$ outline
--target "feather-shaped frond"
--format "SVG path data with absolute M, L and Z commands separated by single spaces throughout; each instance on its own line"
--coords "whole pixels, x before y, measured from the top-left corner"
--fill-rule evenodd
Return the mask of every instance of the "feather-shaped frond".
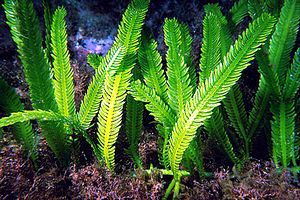
M 32 120 L 48 121 L 63 122 L 67 122 L 71 124 L 72 124 L 72 120 L 69 119 L 59 114 L 52 111 L 36 110 L 24 110 L 26 111 L 13 113 L 8 117 L 4 117 L 0 119 L 0 128 L 3 127 L 15 124 L 16 123 L 24 122 Z
M 43 50 L 42 43 L 42 38 L 39 25 L 39 22 L 33 6 L 33 2 L 28 0 L 21 0 L 17 1 L 9 0 L 5 0 L 4 5 L 7 20 L 7 24 L 10 26 L 11 30 L 12 37 L 17 46 L 17 49 L 24 69 L 26 80 L 28 83 L 30 91 L 30 95 L 34 109 L 44 109 L 46 110 L 51 109 L 55 111 L 57 108 L 55 102 L 53 86 L 50 77 L 50 67 L 47 61 Z
M 122 63 L 122 68 L 127 69 L 132 68 L 136 61 L 136 54 L 139 47 L 140 40 L 141 36 L 141 32 L 142 26 L 148 9 L 149 1 L 151 0 L 132 0 L 127 9 L 123 15 L 122 20 L 119 26 L 118 30 L 118 34 L 115 41 L 114 46 L 118 46 L 121 45 L 125 47 L 126 49 L 126 55 Z
M 282 7 L 284 0 L 266 0 L 266 3 L 269 8 L 270 12 L 271 11 L 270 15 L 271 14 L 276 17 L 278 17 L 280 14 L 280 10 Z
M 126 104 L 126 120 L 125 127 L 127 138 L 129 143 L 129 147 L 127 151 L 128 154 L 130 155 L 134 162 L 137 167 L 141 168 L 142 166 L 142 162 L 138 152 L 138 145 L 140 138 L 142 130 L 143 122 L 143 117 L 144 105 L 143 103 L 139 101 L 135 101 L 133 97 L 131 95 L 127 95 Z M 142 78 L 141 70 L 139 66 L 140 65 L 136 65 L 132 71 L 133 76 L 132 77 L 132 81 L 139 80 L 143 79 Z
M 229 49 L 229 48 L 232 44 L 232 40 L 231 35 L 226 17 L 222 14 L 220 6 L 217 4 L 209 4 L 205 6 L 204 7 L 206 15 L 208 15 L 212 14 L 216 16 L 219 22 L 218 22 L 220 30 L 220 37 L 221 55 L 221 59 L 226 55 Z
M 219 107 L 218 107 L 214 109 L 211 118 L 210 118 L 204 122 L 205 129 L 210 133 L 213 138 L 216 138 L 217 142 L 219 142 L 219 144 L 224 150 L 230 159 L 234 164 L 238 164 L 240 161 L 234 152 L 232 144 L 228 136 L 224 127 L 224 121 Z
M 172 128 L 176 121 L 176 116 L 171 109 L 156 93 L 154 89 L 150 88 L 143 84 L 138 80 L 131 83 L 131 89 L 130 93 L 137 101 L 141 101 L 149 104 L 145 104 L 148 111 L 150 111 L 150 115 L 154 116 L 155 120 L 159 123 L 163 124 L 164 129 L 165 128 Z
M 294 137 L 295 121 L 295 117 L 294 102 L 284 102 L 282 101 L 278 103 L 272 103 L 271 110 L 273 114 L 272 129 L 273 152 L 273 159 L 277 168 L 280 162 L 284 168 L 288 167 L 292 158 L 294 150 Z
M 143 36 L 142 39 L 141 45 L 139 49 L 138 56 L 139 63 L 141 67 L 142 73 L 144 78 L 144 82 L 145 82 L 147 86 L 155 90 L 155 93 L 166 103 L 168 99 L 167 94 L 167 84 L 162 65 L 162 59 L 157 49 L 157 42 L 153 39 L 147 38 L 149 37 Z
M 187 157 L 196 167 L 199 173 L 205 172 L 204 171 L 203 162 L 203 158 L 202 151 L 203 151 L 200 146 L 198 142 L 202 141 L 198 138 L 196 136 L 192 141 L 188 148 L 186 152 Z
M 182 42 L 181 36 L 180 25 L 176 19 L 166 19 L 163 29 L 165 38 L 165 42 L 168 47 L 167 56 L 166 54 L 167 66 L 168 66 L 167 71 L 168 81 L 167 79 L 168 87 L 169 106 L 177 113 L 183 109 L 186 101 L 191 98 L 192 94 L 193 87 L 190 86 L 191 81 L 189 75 L 189 71 L 186 63 L 185 62 L 185 58 L 181 49 Z
M 123 16 L 122 20 L 119 26 L 118 33 L 114 46 L 123 45 L 126 49 L 126 53 L 120 67 L 114 76 L 108 68 L 104 84 L 104 92 L 98 117 L 98 135 L 99 147 L 104 159 L 106 165 L 110 170 L 114 169 L 115 162 L 114 158 L 115 154 L 115 144 L 121 124 L 123 107 L 128 89 L 129 89 L 129 82 L 132 75 L 131 71 L 134 66 L 137 59 L 137 51 L 138 51 L 142 27 L 148 8 L 149 0 L 133 0 L 129 5 Z
M 18 0 L 20 1 L 5 0 L 4 6 L 7 19 L 7 24 L 10 25 L 12 37 L 17 46 L 18 53 L 24 69 L 26 80 L 29 86 L 32 104 L 34 109 L 38 109 L 58 111 L 58 107 L 55 100 L 53 84 L 52 85 L 50 66 L 46 58 L 42 45 L 42 38 L 39 26 L 39 21 L 35 12 L 32 1 L 28 0 Z M 62 163 L 66 163 L 68 159 L 68 150 L 65 145 L 66 141 L 65 130 L 63 125 L 51 122 L 41 122 L 40 125 L 43 131 L 43 133 L 50 147 Z
M 258 89 L 255 95 L 254 104 L 253 102 L 253 107 L 249 115 L 246 132 L 247 132 L 248 138 L 253 138 L 253 137 L 258 131 L 262 122 L 262 120 L 269 106 L 270 97 L 271 95 L 271 91 L 267 84 L 265 79 L 263 75 L 260 78 Z
M 144 107 L 143 103 L 139 101 L 135 101 L 133 97 L 131 95 L 127 95 L 126 104 L 126 133 L 129 144 L 129 149 L 128 147 L 127 153 L 130 155 L 134 162 L 137 167 L 141 168 L 142 166 L 142 162 L 140 156 L 138 152 L 138 145 L 140 138 L 142 130 L 143 115 Z
M 94 54 L 88 54 L 87 59 L 88 64 L 92 67 L 93 67 L 94 70 L 98 70 L 97 69 L 100 65 L 100 64 L 104 58 L 105 57 L 100 56 L 102 55 Z
M 112 48 L 105 57 L 106 58 L 102 59 L 100 63 L 95 72 L 95 76 L 93 77 L 92 81 L 89 86 L 86 94 L 84 97 L 83 101 L 81 104 L 80 110 L 78 114 L 78 119 L 80 120 L 81 126 L 85 128 L 85 129 L 89 128 L 90 124 L 92 120 L 96 114 L 99 108 L 99 105 L 102 98 L 103 90 L 103 86 L 105 77 L 105 73 L 108 69 L 112 71 L 114 68 L 116 72 L 121 65 L 121 61 L 123 60 L 126 50 L 122 47 L 112 47 Z
M 268 11 L 268 7 L 265 0 L 248 0 L 248 12 L 251 17 L 253 20 L 260 16 L 263 13 L 267 11 Z
M 295 43 L 297 35 L 300 16 L 300 0 L 286 0 L 281 10 L 279 21 L 276 26 L 275 32 L 272 36 L 270 43 L 269 54 L 269 58 L 270 62 L 274 68 L 274 70 L 278 75 L 280 85 L 282 88 L 286 78 L 286 74 L 290 64 L 290 55 Z
M 281 96 L 281 92 L 279 84 L 279 79 L 277 74 L 270 65 L 269 65 L 267 56 L 261 51 L 257 53 L 256 57 L 259 67 L 259 71 L 262 77 L 263 76 L 265 79 L 267 84 L 270 89 L 272 94 L 272 98 L 278 98 Z
M 114 158 L 115 154 L 115 143 L 121 126 L 123 106 L 125 101 L 126 93 L 129 83 L 131 77 L 130 68 L 126 71 L 122 72 L 112 75 L 108 72 L 105 79 L 104 86 L 103 100 L 102 100 L 99 112 L 98 119 L 98 137 L 99 147 L 103 158 L 108 169 L 113 170 L 114 168 L 115 162 Z
M 233 126 L 238 134 L 243 140 L 245 143 L 246 147 L 246 151 L 248 151 L 248 141 L 249 139 L 246 131 L 247 117 L 247 116 L 241 92 L 238 84 L 235 84 L 231 89 L 224 100 L 223 101 L 226 110 L 229 118 Z
M 206 15 L 203 21 L 203 37 L 201 50 L 200 67 L 201 72 L 200 75 L 200 85 L 204 83 L 206 79 L 210 76 L 211 71 L 214 70 L 221 60 L 220 53 L 220 33 L 221 27 L 218 25 L 220 24 L 217 17 L 213 14 L 210 14 Z
M 183 154 L 194 137 L 196 133 L 197 128 L 203 124 L 204 120 L 210 117 L 213 109 L 219 105 L 221 100 L 224 99 L 231 86 L 233 86 L 240 76 L 242 70 L 246 68 L 249 64 L 248 62 L 253 59 L 255 53 L 259 48 L 259 46 L 265 42 L 266 38 L 270 33 L 273 27 L 275 20 L 274 18 L 266 14 L 265 14 L 251 23 L 248 29 L 244 32 L 230 49 L 222 64 L 222 63 L 212 72 L 210 76 L 201 87 L 197 89 L 195 94 L 191 100 L 187 103 L 174 128 L 170 139 L 169 158 L 172 170 L 176 178 L 179 165 L 182 159 Z
M 45 30 L 45 53 L 46 57 L 50 62 L 51 64 L 51 57 L 50 59 L 51 51 L 51 27 L 53 14 L 51 10 L 51 7 L 50 0 L 43 0 L 42 2 L 44 10 L 44 14 Z
M 232 16 L 232 21 L 237 25 L 241 22 L 242 22 L 244 18 L 248 15 L 248 1 L 246 0 L 240 0 L 236 2 L 235 3 L 231 9 L 230 8 L 230 12 Z
M 295 53 L 292 65 L 291 64 L 291 69 L 288 71 L 285 85 L 284 86 L 283 95 L 286 100 L 289 99 L 294 99 L 294 98 L 296 94 L 299 89 L 300 85 L 300 48 L 298 48 L 298 49 Z
M 193 63 L 192 44 L 192 37 L 191 37 L 189 28 L 187 24 L 181 23 L 179 21 L 179 25 L 181 38 L 182 43 L 181 44 L 181 51 L 184 57 L 184 61 L 186 64 L 188 69 L 190 81 L 190 84 L 193 89 L 193 93 L 195 90 L 197 85 L 196 84 L 197 80 L 196 79 L 196 72 L 195 67 Z
M 27 151 L 34 162 L 37 158 L 37 148 L 36 150 L 37 139 L 32 129 L 32 126 L 30 122 L 26 121 L 27 122 L 17 123 L 14 126 L 15 131 L 14 133 L 17 141 L 21 143 L 26 151 Z M 24 106 L 21 102 L 18 95 L 16 94 L 15 90 L 8 85 L 5 81 L 0 78 L 0 95 L 1 93 L 0 102 L 0 108 L 7 113 L 20 112 L 24 110 Z
M 64 18 L 66 17 L 66 11 L 63 7 L 59 7 L 55 12 L 53 16 L 53 22 L 51 28 L 51 44 L 52 48 L 53 68 L 54 78 L 53 82 L 55 90 L 55 96 L 58 107 L 61 114 L 67 117 L 75 114 L 74 92 L 73 75 L 72 69 L 70 63 L 70 56 L 67 47 L 67 39 L 66 26 Z

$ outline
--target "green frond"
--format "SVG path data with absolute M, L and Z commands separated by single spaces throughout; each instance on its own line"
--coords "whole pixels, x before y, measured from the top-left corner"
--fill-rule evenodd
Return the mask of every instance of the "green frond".
M 244 18 L 248 15 L 248 1 L 246 0 L 240 0 L 236 2 L 235 2 L 233 6 L 230 10 L 230 12 L 232 16 L 232 21 L 236 24 L 234 25 L 238 25 L 241 21 L 242 22 Z
M 55 100 L 53 84 L 52 83 L 50 66 L 44 52 L 42 45 L 42 38 L 39 25 L 39 22 L 31 0 L 20 0 L 16 1 L 12 0 L 5 0 L 4 6 L 7 19 L 7 24 L 10 25 L 12 37 L 17 46 L 18 53 L 25 73 L 25 77 L 28 84 L 33 108 L 47 110 L 58 111 L 58 107 Z M 62 163 L 66 163 L 68 158 L 68 150 L 66 144 L 66 139 L 64 126 L 62 124 L 58 124 L 51 122 L 41 122 L 40 125 L 43 131 L 43 133 L 50 147 Z
M 103 158 L 108 169 L 113 170 L 114 168 L 115 162 L 114 158 L 115 154 L 115 145 L 121 125 L 122 119 L 123 106 L 125 101 L 127 88 L 128 88 L 131 76 L 130 69 L 126 71 L 122 72 L 112 75 L 107 72 L 104 84 L 104 88 L 103 99 L 100 108 L 98 118 L 98 137 L 99 147 Z
M 8 117 L 4 117 L 0 119 L 0 128 L 7 126 L 12 125 L 16 123 L 20 123 L 32 120 L 48 121 L 63 122 L 68 122 L 70 123 L 67 118 L 64 117 L 59 114 L 52 111 L 36 110 L 24 110 L 26 111 L 13 113 Z
M 177 174 L 179 165 L 182 159 L 184 152 L 196 134 L 196 131 L 211 114 L 213 109 L 218 106 L 227 93 L 239 78 L 242 70 L 246 68 L 249 64 L 248 62 L 252 60 L 256 51 L 258 50 L 260 45 L 264 43 L 271 31 L 275 22 L 274 18 L 266 14 L 265 14 L 251 23 L 248 29 L 244 32 L 230 49 L 222 64 L 222 63 L 213 71 L 208 79 L 197 89 L 195 94 L 191 100 L 187 103 L 174 128 L 173 129 L 170 140 L 169 157 L 171 167 L 174 174 Z
M 263 13 L 268 11 L 268 7 L 265 0 L 248 0 L 248 12 L 251 17 L 253 20 L 260 16 Z
M 52 82 L 50 78 L 50 67 L 47 61 L 43 50 L 42 43 L 42 38 L 40 30 L 39 23 L 36 13 L 33 6 L 33 2 L 29 0 L 21 0 L 17 1 L 11 0 L 4 0 L 4 7 L 8 24 L 11 30 L 12 37 L 17 46 L 18 53 L 24 69 L 26 80 L 29 86 L 32 103 L 35 109 L 46 109 L 44 110 L 52 109 L 54 112 L 57 109 L 54 96 L 54 92 Z
M 238 84 L 235 84 L 228 93 L 225 99 L 223 100 L 224 106 L 227 112 L 229 118 L 238 135 L 242 138 L 245 144 L 247 153 L 248 153 L 248 140 L 249 140 L 247 132 L 246 133 L 247 116 L 241 92 Z
M 259 71 L 262 77 L 263 76 L 265 79 L 267 84 L 271 91 L 272 95 L 272 99 L 279 98 L 281 95 L 281 90 L 279 84 L 279 78 L 277 74 L 274 70 L 269 64 L 268 60 L 267 55 L 261 51 L 257 53 L 256 57 L 259 67 Z
M 181 38 L 182 43 L 181 44 L 181 51 L 184 57 L 184 61 L 186 64 L 188 69 L 190 81 L 190 84 L 193 89 L 193 93 L 194 92 L 197 86 L 196 84 L 197 82 L 196 75 L 196 71 L 195 67 L 193 63 L 192 44 L 192 37 L 191 37 L 189 28 L 187 24 L 181 23 L 179 21 L 179 25 Z
M 284 1 L 285 0 L 266 0 L 266 3 L 269 8 L 270 12 L 271 11 L 273 12 L 269 13 L 276 17 L 279 17 L 280 13 L 280 10 Z
M 300 48 L 298 48 L 298 49 L 295 53 L 292 65 L 291 64 L 291 68 L 288 72 L 286 78 L 286 83 L 284 84 L 284 88 L 283 93 L 284 99 L 293 99 L 299 89 L 300 85 Z
M 294 102 L 284 102 L 282 101 L 278 103 L 272 103 L 271 110 L 273 114 L 272 129 L 273 154 L 273 159 L 276 167 L 279 167 L 279 162 L 285 169 L 289 165 L 293 155 L 294 149 L 294 140 L 295 136 L 294 132 L 295 128 L 295 117 Z
M 214 109 L 211 118 L 210 118 L 204 122 L 205 129 L 207 130 L 211 137 L 215 138 L 219 144 L 226 153 L 227 155 L 230 159 L 235 165 L 239 163 L 240 163 L 240 161 L 236 155 L 233 148 L 232 144 L 227 134 L 225 129 L 223 117 L 219 107 L 218 107 Z
M 141 101 L 149 104 L 146 104 L 146 108 L 149 112 L 150 110 L 150 115 L 154 116 L 155 120 L 159 123 L 163 124 L 164 129 L 165 128 L 172 128 L 174 125 L 176 121 L 176 116 L 174 112 L 156 93 L 154 89 L 150 88 L 143 84 L 138 80 L 133 82 L 132 82 L 130 86 L 131 86 L 130 94 L 138 101 Z
M 142 37 L 141 45 L 138 52 L 138 58 L 141 68 L 144 79 L 144 81 L 148 87 L 154 89 L 156 94 L 166 103 L 168 99 L 167 92 L 168 87 L 167 89 L 166 77 L 165 79 L 162 63 L 162 59 L 157 49 L 157 42 L 153 39 L 147 38 L 149 37 L 143 36 L 145 37 Z
M 143 103 L 139 101 L 135 101 L 133 97 L 131 95 L 127 95 L 126 104 L 126 133 L 129 144 L 129 149 L 128 147 L 127 153 L 130 155 L 134 162 L 137 167 L 140 168 L 142 167 L 142 162 L 139 153 L 138 149 L 138 145 L 140 138 L 142 130 L 143 124 L 142 125 L 143 119 L 143 115 L 144 107 Z
M 217 17 L 220 30 L 220 37 L 221 55 L 221 59 L 226 55 L 229 49 L 232 44 L 232 40 L 231 35 L 226 17 L 222 14 L 220 6 L 217 4 L 209 4 L 204 6 L 205 11 L 206 15 L 208 15 L 212 14 L 216 16 Z
M 104 58 L 100 55 L 96 54 L 88 54 L 87 59 L 88 64 L 92 67 L 93 67 L 94 70 L 98 70 L 97 69 L 100 65 L 101 61 L 102 63 Z
M 72 69 L 70 63 L 70 56 L 67 47 L 67 41 L 66 24 L 64 19 L 67 15 L 65 8 L 61 7 L 54 12 L 53 18 L 53 22 L 51 28 L 51 44 L 52 48 L 53 68 L 54 78 L 53 82 L 54 86 L 54 92 L 56 100 L 60 113 L 65 116 L 68 117 L 75 114 L 74 92 L 73 75 Z
M 81 126 L 85 128 L 86 129 L 88 129 L 92 120 L 95 116 L 98 111 L 102 97 L 103 93 L 103 87 L 105 76 L 105 74 L 108 69 L 112 71 L 114 68 L 116 72 L 121 65 L 121 63 L 125 55 L 126 50 L 122 47 L 112 47 L 107 54 L 104 59 L 102 59 L 100 63 L 95 72 L 95 76 L 93 77 L 92 81 L 89 86 L 87 92 L 84 97 L 82 104 L 81 102 L 80 110 L 78 114 L 78 119 L 80 120 Z
M 139 101 L 135 101 L 133 97 L 131 95 L 127 95 L 126 104 L 126 120 L 125 127 L 127 138 L 129 143 L 129 147 L 127 151 L 127 152 L 131 157 L 138 168 L 142 168 L 142 162 L 138 152 L 138 145 L 140 138 L 142 130 L 143 124 L 143 115 L 144 107 L 143 103 Z M 132 71 L 133 76 L 131 81 L 140 80 L 141 80 L 142 76 L 140 67 L 136 65 Z
M 286 0 L 281 10 L 279 21 L 276 25 L 275 31 L 271 38 L 269 50 L 269 59 L 271 64 L 274 68 L 274 70 L 278 75 L 280 85 L 282 88 L 286 78 L 286 74 L 290 64 L 290 55 L 295 43 L 299 25 L 298 27 L 300 17 L 299 13 L 300 13 L 300 0 Z
M 248 138 L 251 139 L 255 136 L 261 127 L 263 119 L 269 107 L 269 103 L 271 94 L 271 91 L 263 75 L 260 78 L 259 84 L 254 100 L 253 107 L 249 115 L 246 132 L 247 132 Z
M 213 14 L 209 14 L 204 17 L 203 24 L 203 37 L 201 49 L 200 68 L 201 71 L 200 76 L 200 84 L 203 84 L 205 81 L 210 75 L 212 70 L 214 70 L 220 62 L 221 61 L 221 57 L 220 34 L 221 27 L 218 25 L 220 24 L 218 18 Z
M 166 19 L 163 29 L 165 38 L 165 42 L 168 47 L 167 55 L 166 56 L 167 64 L 168 90 L 169 104 L 172 109 L 178 114 L 184 107 L 186 101 L 191 98 L 193 89 L 190 84 L 191 82 L 189 75 L 189 70 L 185 62 L 185 58 L 181 49 L 182 43 L 182 38 L 180 29 L 180 25 L 176 19 Z
M 37 145 L 37 139 L 32 129 L 32 126 L 30 122 L 26 121 L 27 122 L 18 123 L 14 124 L 14 135 L 17 141 L 22 144 L 24 148 L 29 154 L 33 161 L 35 161 L 38 157 L 36 145 Z M 24 107 L 14 89 L 9 86 L 5 81 L 0 78 L 0 108 L 7 113 L 20 112 L 24 111 Z
M 43 4 L 45 28 L 45 53 L 46 57 L 50 62 L 51 63 L 51 29 L 52 20 L 53 14 L 51 8 L 50 0 L 43 0 L 42 3 Z
M 203 176 L 203 174 L 200 174 L 204 172 L 203 161 L 202 149 L 198 143 L 198 141 L 202 141 L 199 138 L 195 137 L 192 141 L 188 148 L 186 152 L 186 155 L 188 159 L 197 169 L 200 175 Z

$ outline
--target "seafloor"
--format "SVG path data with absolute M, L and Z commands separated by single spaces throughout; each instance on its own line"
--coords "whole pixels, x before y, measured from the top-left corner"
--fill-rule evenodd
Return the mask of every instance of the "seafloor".
M 11 130 L 8 128 L 0 142 L 0 199 L 154 199 L 161 199 L 167 184 L 170 180 L 163 178 L 159 173 L 148 177 L 137 171 L 132 175 L 133 164 L 123 152 L 117 152 L 118 161 L 117 172 L 114 176 L 105 169 L 99 167 L 91 154 L 91 150 L 84 150 L 85 154 L 77 164 L 73 163 L 66 169 L 59 168 L 43 138 L 39 144 L 40 168 L 35 170 L 31 162 L 23 156 L 21 148 L 16 143 L 12 136 Z M 267 141 L 262 134 L 255 139 L 253 153 L 254 158 L 249 161 L 241 172 L 237 173 L 225 156 L 214 144 L 211 140 L 204 136 L 204 162 L 206 170 L 212 172 L 213 176 L 209 178 L 192 177 L 183 179 L 181 195 L 181 199 L 300 199 L 299 183 L 288 171 L 278 175 L 273 164 L 268 158 L 266 146 L 262 145 Z M 128 4 L 129 0 L 104 0 L 100 1 L 86 0 L 54 0 L 51 6 L 64 5 L 68 12 L 67 20 L 72 68 L 74 72 L 76 105 L 78 107 L 93 74 L 93 70 L 86 62 L 86 57 L 88 53 L 106 54 L 113 42 L 117 32 L 117 27 L 122 15 Z M 159 45 L 159 51 L 164 55 L 166 47 L 163 42 L 162 26 L 165 17 L 175 17 L 189 25 L 193 40 L 193 52 L 195 65 L 198 65 L 202 34 L 203 4 L 219 2 L 225 14 L 232 5 L 234 1 L 224 1 L 152 0 L 145 24 L 147 30 L 153 34 Z M 26 107 L 30 109 L 30 103 L 28 89 L 14 45 L 10 37 L 9 30 L 5 23 L 4 11 L 0 7 L 0 74 L 11 86 L 15 87 Z M 147 165 L 158 162 L 157 153 L 157 134 L 149 123 L 153 119 L 146 117 L 144 129 L 139 148 L 143 161 Z M 245 71 L 239 83 L 244 94 L 246 109 L 250 109 L 259 78 L 256 64 L 255 62 Z M 42 17 L 43 13 L 40 1 L 36 1 L 35 5 L 42 24 Z M 238 32 L 244 30 L 249 20 L 245 19 L 238 28 Z M 119 141 L 117 145 L 121 147 L 127 146 Z M 83 148 L 90 148 L 83 140 Z M 93 128 L 89 132 L 93 134 Z M 4 114 L 0 113 L 0 118 Z

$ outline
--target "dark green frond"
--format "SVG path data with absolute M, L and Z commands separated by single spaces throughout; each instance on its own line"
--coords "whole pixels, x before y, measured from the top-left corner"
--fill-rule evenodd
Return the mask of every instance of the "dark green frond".
M 268 7 L 265 1 L 266 0 L 248 0 L 248 12 L 251 17 L 253 20 L 260 16 L 263 13 L 268 11 Z
M 195 94 L 191 100 L 186 105 L 182 115 L 181 114 L 172 132 L 169 144 L 170 144 L 169 155 L 170 164 L 176 179 L 179 165 L 182 159 L 184 152 L 194 137 L 198 128 L 202 125 L 204 121 L 211 116 L 213 109 L 219 105 L 222 100 L 241 75 L 241 71 L 247 67 L 253 58 L 255 53 L 259 48 L 260 45 L 264 43 L 267 37 L 272 30 L 275 20 L 274 18 L 266 14 L 265 14 L 250 24 L 248 29 L 244 32 L 230 49 L 222 64 L 222 63 L 213 71 L 208 79 L 197 89 Z
M 294 140 L 295 134 L 294 136 L 295 124 L 295 117 L 294 102 L 284 102 L 282 101 L 278 103 L 272 103 L 271 110 L 273 114 L 272 129 L 273 152 L 273 159 L 277 168 L 279 165 L 280 162 L 284 168 L 288 167 L 292 158 L 294 150 Z
M 212 70 L 214 70 L 220 62 L 221 60 L 220 31 L 221 29 L 220 24 L 217 17 L 213 14 L 209 14 L 207 15 L 206 15 L 203 21 L 203 37 L 201 50 L 200 67 L 201 72 L 200 75 L 200 84 L 203 84 L 205 81 L 210 75 Z
M 229 118 L 233 126 L 238 134 L 243 140 L 246 146 L 246 151 L 248 151 L 248 143 L 249 137 L 246 131 L 247 121 L 247 116 L 241 92 L 238 83 L 231 88 L 231 89 L 224 100 L 223 101 L 226 110 Z
M 272 36 L 270 43 L 269 54 L 269 58 L 270 62 L 274 68 L 274 70 L 278 75 L 279 83 L 282 88 L 286 78 L 286 74 L 290 64 L 290 55 L 295 43 L 299 25 L 298 27 L 300 16 L 300 0 L 286 0 L 281 10 L 279 21 L 276 26 L 275 32 Z
M 231 9 L 230 8 L 230 12 L 232 16 L 232 21 L 237 25 L 241 22 L 242 22 L 244 18 L 248 15 L 248 1 L 246 0 L 240 0 L 236 2 L 235 3 Z
M 51 44 L 52 50 L 53 66 L 54 80 L 53 80 L 55 96 L 58 107 L 61 114 L 67 117 L 75 114 L 74 92 L 73 75 L 72 69 L 70 63 L 70 57 L 69 52 L 67 48 L 67 39 L 66 26 L 64 18 L 66 17 L 66 11 L 63 7 L 59 7 L 55 12 L 53 16 L 53 22 L 51 28 Z
M 285 85 L 284 86 L 283 95 L 285 99 L 293 99 L 299 89 L 300 85 L 300 48 L 298 48 L 298 49 L 295 53 L 292 65 L 291 64 L 291 69 L 288 71 Z
M 217 4 L 209 4 L 205 6 L 204 7 L 206 15 L 209 15 L 210 13 L 216 16 L 217 17 L 220 30 L 220 37 L 221 55 L 221 60 L 226 55 L 229 49 L 232 44 L 232 40 L 231 35 L 226 17 L 222 14 L 220 6 Z
M 142 73 L 144 78 L 144 82 L 145 82 L 147 86 L 155 90 L 156 94 L 165 102 L 167 102 L 168 98 L 167 93 L 167 84 L 162 65 L 162 59 L 157 49 L 157 42 L 153 39 L 147 38 L 149 37 L 143 36 L 142 39 L 141 45 L 139 49 L 138 56 L 139 63 L 141 67 Z
M 44 14 L 45 30 L 45 50 L 46 58 L 49 59 L 49 60 L 51 64 L 51 56 L 50 58 L 51 52 L 51 30 L 52 18 L 53 14 L 51 8 L 50 0 L 43 0 L 42 2 L 44 10 Z
M 129 143 L 129 147 L 127 151 L 127 152 L 131 157 L 138 168 L 142 168 L 142 163 L 138 150 L 138 145 L 140 138 L 142 130 L 143 124 L 143 117 L 144 105 L 143 103 L 139 101 L 135 101 L 133 97 L 131 95 L 127 95 L 126 104 L 126 120 L 125 127 L 127 138 Z M 132 77 L 132 81 L 139 80 L 141 80 L 142 76 L 141 74 L 141 70 L 139 66 L 136 66 L 132 71 L 133 76 Z
M 165 38 L 165 42 L 168 47 L 167 55 L 166 56 L 167 64 L 168 90 L 169 104 L 172 109 L 178 114 L 184 107 L 186 101 L 191 98 L 192 94 L 193 87 L 190 86 L 191 81 L 189 75 L 189 71 L 186 63 L 185 62 L 185 58 L 181 50 L 182 42 L 182 38 L 180 29 L 180 25 L 176 19 L 166 19 L 163 29 Z
M 252 139 L 257 133 L 259 129 L 262 124 L 263 118 L 269 107 L 269 103 L 271 94 L 271 91 L 267 84 L 265 79 L 263 75 L 260 78 L 258 89 L 255 95 L 253 106 L 253 107 L 249 115 L 246 132 L 247 132 L 248 138 Z
M 240 162 L 233 149 L 232 143 L 231 142 L 228 136 L 224 127 L 224 122 L 222 114 L 219 107 L 218 107 L 214 109 L 211 118 L 210 118 L 204 122 L 205 129 L 207 130 L 211 137 L 215 138 L 219 144 L 224 150 L 230 159 L 234 164 L 238 164 Z
M 87 59 L 88 64 L 92 67 L 93 67 L 94 70 L 98 70 L 97 69 L 100 65 L 100 64 L 104 58 L 100 55 L 96 54 L 88 54 Z
M 34 161 L 38 158 L 36 146 L 37 142 L 37 139 L 32 129 L 32 126 L 30 122 L 26 121 L 27 122 L 17 123 L 14 126 L 14 133 L 17 141 L 22 144 L 24 148 L 29 154 L 33 161 Z M 0 78 L 0 108 L 7 113 L 20 112 L 24 111 L 24 107 L 14 89 L 9 86 L 5 81 Z
M 193 63 L 192 44 L 192 37 L 191 37 L 189 28 L 187 24 L 179 23 L 179 26 L 181 34 L 181 42 L 182 40 L 181 47 L 181 51 L 184 57 L 184 61 L 186 64 L 188 69 L 189 75 L 190 80 L 191 80 L 190 84 L 193 89 L 193 93 L 196 88 L 197 84 L 196 86 L 197 79 L 196 81 L 196 72 L 195 67 Z
M 283 4 L 284 0 L 266 0 L 266 3 L 270 10 L 271 11 L 273 12 L 269 13 L 276 17 L 278 17 L 280 14 L 280 10 Z

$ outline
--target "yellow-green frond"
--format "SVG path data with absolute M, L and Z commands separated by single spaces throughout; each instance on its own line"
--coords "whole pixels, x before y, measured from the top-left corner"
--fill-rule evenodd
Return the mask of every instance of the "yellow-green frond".
M 150 111 L 150 115 L 154 116 L 155 120 L 159 123 L 163 124 L 164 129 L 165 128 L 172 128 L 174 125 L 176 121 L 176 115 L 168 105 L 156 94 L 155 90 L 141 83 L 142 82 L 138 80 L 131 83 L 131 89 L 130 93 L 137 101 L 141 101 L 149 104 L 146 104 L 146 108 Z
M 113 76 L 112 70 L 117 71 L 117 70 L 120 66 L 126 52 L 124 48 L 120 47 L 112 47 L 104 59 L 102 59 L 100 63 L 95 72 L 95 76 L 93 77 L 92 81 L 89 86 L 87 92 L 84 97 L 82 104 L 81 102 L 80 110 L 78 114 L 78 119 L 80 120 L 81 126 L 85 128 L 85 129 L 89 128 L 90 124 L 92 120 L 95 116 L 99 108 L 103 93 L 103 87 L 105 76 L 106 70 L 110 70 Z
M 121 125 L 122 120 L 123 106 L 125 101 L 126 93 L 129 85 L 129 81 L 131 77 L 130 68 L 129 70 L 122 72 L 113 75 L 107 72 L 104 84 L 103 100 L 102 100 L 98 116 L 98 136 L 99 148 L 106 165 L 110 170 L 114 170 L 115 162 L 115 145 Z

